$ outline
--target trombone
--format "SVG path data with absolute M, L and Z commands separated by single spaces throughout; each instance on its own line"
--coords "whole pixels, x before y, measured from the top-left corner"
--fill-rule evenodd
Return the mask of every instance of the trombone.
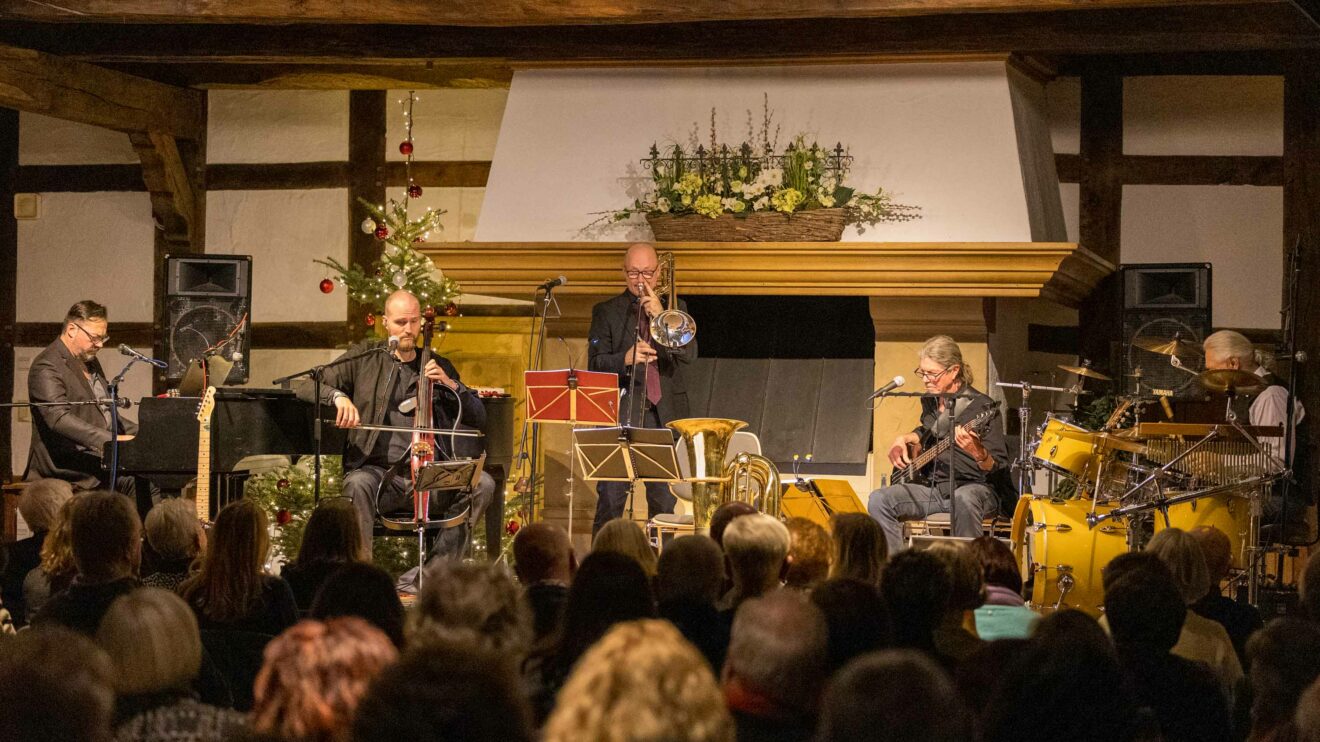
M 676 293 L 676 285 L 674 264 L 675 258 L 673 252 L 664 252 L 659 255 L 659 276 L 657 280 L 655 293 L 667 296 L 667 308 L 651 319 L 650 333 L 653 340 L 658 344 L 672 351 L 687 345 L 695 338 L 697 329 L 695 321 L 691 316 L 678 308 Z

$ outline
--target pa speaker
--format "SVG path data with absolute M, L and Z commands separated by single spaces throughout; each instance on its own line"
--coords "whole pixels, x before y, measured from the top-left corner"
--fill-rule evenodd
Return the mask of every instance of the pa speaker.
M 215 353 L 234 364 L 225 380 L 211 380 L 216 385 L 245 384 L 249 378 L 251 267 L 251 257 L 233 255 L 167 256 L 166 269 L 167 275 L 165 304 L 167 368 L 167 379 L 175 383 L 182 378 L 190 362 Z
M 1160 264 L 1128 264 L 1120 267 L 1123 296 L 1122 320 L 1124 389 L 1130 389 L 1134 375 L 1140 372 L 1143 389 L 1170 391 L 1176 399 L 1199 398 L 1203 391 L 1194 382 L 1194 372 L 1202 369 L 1202 360 L 1198 354 L 1179 354 L 1178 359 L 1187 369 L 1175 368 L 1169 356 L 1140 348 L 1135 343 L 1136 338 L 1151 338 L 1170 341 L 1178 338 L 1198 347 L 1212 330 L 1211 295 L 1211 263 L 1164 263 Z

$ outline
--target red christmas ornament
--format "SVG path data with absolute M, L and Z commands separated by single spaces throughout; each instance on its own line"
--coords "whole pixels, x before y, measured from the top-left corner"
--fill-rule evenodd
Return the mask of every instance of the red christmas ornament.
M 277 481 L 277 488 L 281 490 L 288 489 L 291 485 L 290 480 L 286 478 L 282 478 Z
M 445 316 L 458 316 L 459 312 L 458 308 L 456 304 L 450 301 L 444 308 L 443 312 Z
M 334 288 L 334 283 L 331 279 L 327 278 L 321 281 L 319 285 L 320 291 L 325 294 L 328 294 L 332 292 Z
M 405 140 L 399 144 L 399 149 L 400 153 L 406 156 L 413 154 L 413 143 L 409 140 Z
M 423 191 L 421 186 L 415 183 L 410 183 L 407 189 L 407 193 L 410 198 L 418 198 L 422 195 Z
M 365 319 L 365 323 L 367 327 L 374 327 L 376 323 L 376 319 L 373 313 L 369 313 Z
M 507 534 L 510 536 L 515 536 L 520 529 L 520 524 L 515 520 L 510 520 L 506 525 L 505 529 Z
M 375 230 L 374 235 L 377 239 L 382 240 L 386 239 L 390 234 L 388 226 L 382 224 Z
M 278 525 L 282 526 L 287 524 L 292 520 L 292 516 L 289 510 L 285 509 L 279 509 L 276 514 L 276 520 Z

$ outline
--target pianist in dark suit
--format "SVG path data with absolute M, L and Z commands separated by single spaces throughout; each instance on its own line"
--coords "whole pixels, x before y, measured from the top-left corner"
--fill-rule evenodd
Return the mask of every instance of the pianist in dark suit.
M 64 405 L 32 408 L 32 439 L 25 479 L 58 478 L 71 482 L 77 490 L 103 487 L 108 475 L 101 466 L 103 449 L 112 439 L 109 409 L 98 405 Z M 107 308 L 91 300 L 83 300 L 73 305 L 66 314 L 60 336 L 36 356 L 28 374 L 28 398 L 33 403 L 84 402 L 108 398 L 108 382 L 96 355 L 108 340 Z M 136 433 L 137 426 L 121 416 L 119 434 L 126 436 Z M 132 492 L 134 481 L 131 477 L 120 478 L 120 491 Z
M 390 337 L 400 338 L 394 358 L 388 354 L 386 341 L 369 341 L 349 348 L 342 358 L 374 348 L 381 350 L 354 361 L 327 369 L 323 378 L 322 403 L 336 407 L 336 425 L 352 429 L 364 424 L 412 428 L 418 378 L 423 376 L 435 385 L 433 419 L 436 428 L 451 428 L 461 405 L 461 426 L 483 430 L 486 422 L 485 408 L 478 394 L 460 381 L 458 372 L 447 359 L 433 354 L 425 368 L 421 368 L 418 347 L 421 319 L 420 303 L 410 292 L 399 291 L 388 297 L 383 318 Z M 391 466 L 408 456 L 412 436 L 405 433 L 357 429 L 348 432 L 343 458 L 343 493 L 354 501 L 368 546 L 377 512 L 391 514 L 412 509 L 411 481 L 398 475 L 385 482 Z M 479 485 L 468 499 L 455 501 L 451 494 L 439 493 L 432 495 L 430 518 L 437 519 L 459 515 L 470 502 L 471 508 L 465 525 L 441 531 L 430 556 L 461 557 L 466 551 L 472 527 L 483 513 L 494 495 L 494 480 L 483 471 Z M 480 453 L 480 444 L 464 444 L 472 438 L 456 438 L 459 457 Z M 450 457 L 450 440 L 437 435 L 438 459 Z M 299 384 L 298 395 L 309 402 L 314 398 L 313 385 Z

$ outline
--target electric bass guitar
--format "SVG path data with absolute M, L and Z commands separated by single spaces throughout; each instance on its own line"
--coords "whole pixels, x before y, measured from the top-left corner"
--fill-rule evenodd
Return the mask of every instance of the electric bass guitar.
M 937 443 L 919 454 L 906 467 L 895 469 L 890 478 L 890 485 L 912 484 L 916 481 L 921 471 L 942 454 L 946 453 L 954 443 L 954 434 L 951 432 Z M 999 405 L 993 404 L 961 426 L 979 435 L 985 430 L 986 426 L 1000 414 Z
M 195 498 L 196 513 L 200 522 L 205 526 L 210 524 L 211 447 L 211 423 L 215 405 L 216 386 L 208 386 L 201 399 L 197 412 L 197 418 L 199 425 Z

